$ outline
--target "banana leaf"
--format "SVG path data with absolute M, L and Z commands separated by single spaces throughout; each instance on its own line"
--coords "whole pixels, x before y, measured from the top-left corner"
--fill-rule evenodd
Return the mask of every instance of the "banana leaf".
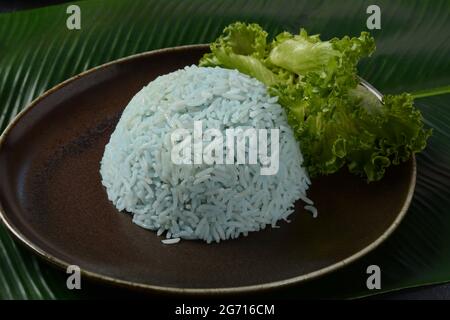
M 302 26 L 312 33 L 320 33 L 324 39 L 336 36 L 355 35 L 366 28 L 367 8 L 371 1 L 351 0 L 328 1 L 194 0 L 156 0 L 144 1 L 97 0 L 75 2 L 81 9 L 81 30 L 69 30 L 66 26 L 67 4 L 19 12 L 0 14 L 0 133 L 15 115 L 33 99 L 56 84 L 84 70 L 121 57 L 159 48 L 198 43 L 208 43 L 215 39 L 224 26 L 237 20 L 260 23 L 272 36 L 284 30 L 295 32 Z M 360 64 L 360 75 L 384 93 L 417 92 L 417 105 L 423 113 L 427 125 L 435 130 L 425 151 L 418 156 L 418 182 L 412 205 L 402 224 L 384 244 L 360 260 L 328 276 L 299 285 L 267 294 L 268 296 L 286 298 L 310 297 L 331 298 L 355 298 L 403 288 L 450 281 L 450 94 L 433 95 L 448 92 L 450 79 L 450 1 L 426 0 L 381 1 L 376 1 L 381 9 L 381 30 L 372 30 L 378 46 L 376 55 Z M 126 290 L 106 288 L 96 283 L 84 282 L 82 291 L 71 291 L 66 288 L 66 273 L 49 266 L 13 240 L 4 227 L 0 225 L 0 299 L 61 299 L 94 298 L 110 296 L 130 296 Z M 366 267 L 372 264 L 380 266 L 382 274 L 382 290 L 368 290 L 366 286 Z

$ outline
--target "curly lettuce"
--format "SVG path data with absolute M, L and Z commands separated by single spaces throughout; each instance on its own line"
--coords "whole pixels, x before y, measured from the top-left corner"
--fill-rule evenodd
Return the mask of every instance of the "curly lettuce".
M 352 173 L 366 177 L 368 182 L 380 180 L 383 176 L 387 167 L 406 161 L 415 153 L 422 151 L 432 131 L 424 128 L 422 115 L 413 105 L 413 98 L 407 94 L 383 96 L 383 101 L 379 101 L 364 87 L 359 84 L 360 80 L 357 75 L 357 64 L 362 58 L 369 57 L 375 49 L 374 39 L 366 32 L 362 32 L 359 37 L 346 37 L 322 41 L 318 35 L 309 35 L 303 28 L 295 35 L 284 31 L 269 42 L 267 33 L 259 25 L 237 22 L 225 28 L 222 35 L 210 46 L 211 52 L 204 55 L 200 61 L 200 66 L 218 66 L 237 70 L 257 79 L 266 85 L 272 95 L 277 96 L 280 104 L 285 108 L 289 122 L 300 144 L 310 176 L 331 174 L 346 166 Z

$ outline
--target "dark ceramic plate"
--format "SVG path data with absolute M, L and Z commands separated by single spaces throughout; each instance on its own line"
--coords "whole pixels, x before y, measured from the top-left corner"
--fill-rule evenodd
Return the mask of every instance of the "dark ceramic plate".
M 169 292 L 202 293 L 225 293 L 261 290 L 295 283 L 316 277 L 337 269 L 353 261 L 373 249 L 391 234 L 406 212 L 413 193 L 415 182 L 415 160 L 390 168 L 382 181 L 370 184 L 344 171 L 330 176 L 314 180 L 309 196 L 317 203 L 319 217 L 315 219 L 299 204 L 290 224 L 282 223 L 280 228 L 266 230 L 237 239 L 209 245 L 199 241 L 183 241 L 175 245 L 162 245 L 160 237 L 131 223 L 131 216 L 120 214 L 108 200 L 100 181 L 99 164 L 104 148 L 122 111 L 132 96 L 150 81 L 158 76 L 197 62 L 208 47 L 199 45 L 149 52 L 113 62 L 91 70 L 64 82 L 37 99 L 16 118 L 5 131 L 0 141 L 0 208 L 2 220 L 17 237 L 40 256 L 64 268 L 72 264 L 80 266 L 84 275 L 123 285 Z

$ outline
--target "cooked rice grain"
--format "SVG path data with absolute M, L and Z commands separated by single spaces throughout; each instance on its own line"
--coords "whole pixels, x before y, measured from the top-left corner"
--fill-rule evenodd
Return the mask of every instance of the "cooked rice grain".
M 121 118 L 106 147 L 101 164 L 100 173 L 109 198 L 120 211 L 127 211 L 133 215 L 133 222 L 144 228 L 157 231 L 158 236 L 165 234 L 165 238 L 202 239 L 209 243 L 213 241 L 217 242 L 264 229 L 268 225 L 275 227 L 278 220 L 288 220 L 296 200 L 301 199 L 309 205 L 313 205 L 306 195 L 310 181 L 302 165 L 303 159 L 298 145 L 288 124 L 283 110 L 273 97 L 269 96 L 264 85 L 258 81 L 234 70 L 191 66 L 160 77 L 151 82 L 133 97 L 124 111 Z M 265 129 L 280 128 L 279 170 L 276 175 L 260 176 L 261 161 L 253 165 L 218 164 L 178 165 L 171 162 L 171 133 L 177 128 L 185 128 L 192 131 L 195 120 L 202 120 L 203 128 L 216 128 L 225 134 L 225 129 L 235 127 Z M 178 240 L 164 242 L 171 243 Z

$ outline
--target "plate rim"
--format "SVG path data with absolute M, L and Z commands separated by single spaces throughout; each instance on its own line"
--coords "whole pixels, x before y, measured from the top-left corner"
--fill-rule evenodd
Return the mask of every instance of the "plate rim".
M 301 275 L 280 280 L 258 284 L 232 287 L 214 288 L 187 288 L 157 285 L 121 279 L 85 269 L 80 268 L 81 275 L 91 280 L 103 282 L 107 284 L 134 289 L 151 291 L 159 293 L 199 295 L 216 295 L 242 293 L 253 293 L 292 285 L 314 279 L 337 270 L 357 260 L 376 248 L 391 235 L 402 221 L 408 210 L 412 200 L 416 184 L 417 172 L 417 165 L 414 153 L 411 158 L 412 166 L 407 196 L 395 219 L 385 231 L 375 240 L 359 251 L 341 260 L 326 267 Z M 44 98 L 79 78 L 106 67 L 138 58 L 161 53 L 194 49 L 206 49 L 209 44 L 190 44 L 153 50 L 135 54 L 108 62 L 84 71 L 65 80 L 49 89 L 33 100 L 15 116 L 5 129 L 0 136 L 0 153 L 9 133 L 25 114 L 35 107 Z M 47 262 L 61 269 L 66 270 L 70 263 L 48 253 L 30 240 L 9 220 L 0 200 L 0 220 L 11 234 L 28 249 Z M 360 78 L 360 83 L 379 99 L 382 100 L 382 94 L 364 79 Z

